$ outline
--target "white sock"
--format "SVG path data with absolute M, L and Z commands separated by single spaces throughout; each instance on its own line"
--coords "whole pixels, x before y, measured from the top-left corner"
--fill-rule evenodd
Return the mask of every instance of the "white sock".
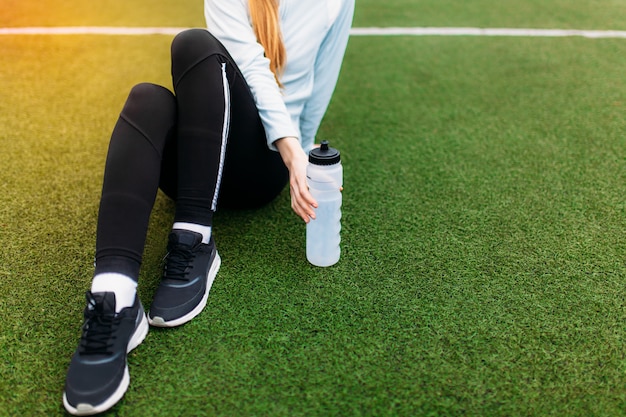
M 202 243 L 208 244 L 211 236 L 211 227 L 209 226 L 200 225 L 192 223 L 179 222 L 175 222 L 172 227 L 172 229 L 186 230 L 198 233 L 203 236 Z
M 91 289 L 91 293 L 106 292 L 114 292 L 116 300 L 116 313 L 118 313 L 124 308 L 132 306 L 134 304 L 136 292 L 137 284 L 133 279 L 125 275 L 117 273 L 102 273 L 96 275 L 93 279 Z

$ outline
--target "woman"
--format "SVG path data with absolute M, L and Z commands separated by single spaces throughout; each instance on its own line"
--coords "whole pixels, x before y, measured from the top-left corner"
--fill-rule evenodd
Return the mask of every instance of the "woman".
M 292 209 L 306 222 L 315 217 L 316 203 L 308 191 L 305 172 L 308 151 L 312 148 L 317 130 L 328 105 L 337 80 L 347 42 L 354 9 L 354 0 L 280 0 L 210 0 L 205 0 L 205 13 L 208 30 L 196 29 L 182 32 L 172 42 L 172 72 L 174 92 L 152 84 L 139 84 L 132 89 L 112 134 L 105 170 L 96 241 L 96 266 L 91 288 L 88 292 L 80 343 L 72 358 L 67 375 L 63 400 L 66 409 L 77 416 L 103 412 L 120 400 L 129 385 L 126 353 L 139 345 L 147 335 L 148 326 L 171 327 L 183 324 L 198 315 L 206 304 L 210 288 L 220 266 L 220 260 L 211 231 L 213 214 L 218 207 L 245 208 L 258 207 L 274 199 L 289 181 Z M 150 213 L 159 187 L 176 202 L 174 223 L 168 241 L 168 253 L 163 275 L 147 316 L 136 294 L 137 283 Z

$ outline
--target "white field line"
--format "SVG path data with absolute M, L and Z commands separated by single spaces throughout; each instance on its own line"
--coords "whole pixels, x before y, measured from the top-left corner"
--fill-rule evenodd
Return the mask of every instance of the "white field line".
M 548 29 L 514 28 L 483 28 L 461 27 L 457 28 L 449 27 L 415 27 L 411 28 L 405 27 L 390 27 L 386 28 L 353 28 L 350 35 L 359 36 L 366 36 L 370 35 L 379 36 L 498 36 L 521 37 L 574 37 L 597 38 L 626 38 L 626 31 L 584 30 Z
M 175 35 L 188 28 L 166 27 L 78 27 L 28 27 L 0 28 L 0 35 Z
M 596 38 L 626 38 L 626 31 L 606 30 L 543 29 L 503 28 L 474 28 L 470 27 L 464 28 L 442 27 L 393 27 L 381 28 L 374 27 L 370 28 L 351 28 L 351 36 L 467 36 L 542 37 L 573 37 Z M 0 35 L 174 35 L 188 28 L 178 27 L 11 27 L 7 28 L 0 28 Z

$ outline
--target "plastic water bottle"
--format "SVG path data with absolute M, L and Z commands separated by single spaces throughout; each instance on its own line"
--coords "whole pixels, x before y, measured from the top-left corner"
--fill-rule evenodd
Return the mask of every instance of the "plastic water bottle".
M 338 150 L 330 147 L 327 141 L 322 141 L 320 147 L 312 149 L 309 154 L 309 163 L 307 167 L 307 180 L 310 192 L 319 205 L 315 210 L 316 218 L 311 220 L 306 227 L 306 256 L 311 264 L 322 267 L 330 266 L 338 262 L 340 255 L 340 240 L 342 195 L 341 191 L 343 171 Z

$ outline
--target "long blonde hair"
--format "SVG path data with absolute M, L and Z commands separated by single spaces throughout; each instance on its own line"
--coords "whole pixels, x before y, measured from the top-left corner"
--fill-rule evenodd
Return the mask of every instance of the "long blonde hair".
M 279 77 L 284 67 L 286 60 L 286 52 L 279 24 L 279 8 L 278 0 L 249 0 L 249 9 L 254 30 L 258 41 L 264 47 L 266 56 L 270 61 L 270 69 L 274 74 L 278 83 L 282 88 Z

